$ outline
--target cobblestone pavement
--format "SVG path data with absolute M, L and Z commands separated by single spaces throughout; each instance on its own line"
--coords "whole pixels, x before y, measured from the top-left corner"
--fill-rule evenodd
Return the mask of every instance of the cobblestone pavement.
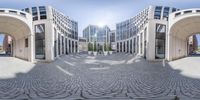
M 106 99 L 121 100 L 127 99 L 144 100 L 174 100 L 175 96 L 177 96 L 182 100 L 200 100 L 200 77 L 198 77 L 198 72 L 194 75 L 187 75 L 187 67 L 181 68 L 176 66 L 186 66 L 187 63 L 189 68 L 191 65 L 190 61 L 196 62 L 200 60 L 198 57 L 192 58 L 185 58 L 168 64 L 164 67 L 162 66 L 162 62 L 148 62 L 141 58 L 126 54 L 114 54 L 107 56 L 99 56 L 95 57 L 86 55 L 72 55 L 64 56 L 51 63 L 44 63 L 32 64 L 28 62 L 14 58 L 5 57 L 5 58 L 0 57 L 0 99 L 19 99 L 30 100 L 28 99 L 41 100 L 45 99 L 47 100 L 51 99 L 55 100 L 60 99 L 66 100 L 83 99 L 102 100 Z M 197 63 L 196 67 L 200 67 Z M 196 70 L 188 70 L 192 72 Z

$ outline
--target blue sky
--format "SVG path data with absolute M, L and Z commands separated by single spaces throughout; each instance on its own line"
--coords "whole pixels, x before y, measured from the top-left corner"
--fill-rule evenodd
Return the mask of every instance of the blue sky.
M 135 15 L 142 10 L 150 5 L 160 5 L 174 7 L 182 9 L 189 8 L 195 8 L 200 7 L 200 1 L 198 0 L 1 0 L 0 7 L 1 8 L 8 8 L 21 9 L 27 7 L 37 6 L 42 5 L 50 5 L 64 13 L 64 14 L 69 16 L 75 20 L 78 21 L 79 25 L 79 36 L 82 36 L 82 31 L 87 25 L 92 24 L 106 24 L 110 26 L 112 30 L 113 29 L 115 28 L 115 24 L 122 21 L 127 19 Z M 1 42 L 1 37 L 0 40 Z

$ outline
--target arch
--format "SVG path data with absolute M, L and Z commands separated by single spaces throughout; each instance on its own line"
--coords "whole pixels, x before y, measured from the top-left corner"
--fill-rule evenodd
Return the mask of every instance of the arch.
M 188 55 L 188 37 L 195 34 L 200 33 L 200 14 L 197 9 L 188 9 L 180 11 L 170 14 L 169 19 L 169 30 L 167 36 L 167 48 L 166 52 L 167 54 L 166 59 L 170 61 L 173 60 L 178 59 L 184 57 Z
M 34 54 L 33 51 L 33 40 L 32 23 L 32 16 L 29 14 L 28 13 L 17 10 L 11 9 L 0 9 L 0 32 L 2 33 L 9 34 L 14 39 L 13 44 L 13 56 L 16 57 L 30 61 L 33 61 Z

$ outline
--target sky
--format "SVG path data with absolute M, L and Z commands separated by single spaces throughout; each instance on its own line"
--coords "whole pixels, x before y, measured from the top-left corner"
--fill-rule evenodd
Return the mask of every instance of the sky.
M 134 16 L 139 12 L 150 5 L 158 5 L 165 6 L 174 7 L 182 9 L 191 8 L 200 8 L 200 0 L 1 0 L 0 7 L 1 8 L 5 8 L 22 9 L 28 7 L 45 5 L 45 6 L 49 5 L 57 9 L 62 12 L 66 15 L 77 21 L 78 21 L 79 27 L 79 36 L 82 36 L 82 30 L 90 24 L 99 25 L 104 25 L 104 24 L 108 25 L 111 29 L 115 29 L 116 22 L 117 23 L 123 21 L 130 18 Z M 0 42 L 2 40 L 1 36 L 0 38 Z

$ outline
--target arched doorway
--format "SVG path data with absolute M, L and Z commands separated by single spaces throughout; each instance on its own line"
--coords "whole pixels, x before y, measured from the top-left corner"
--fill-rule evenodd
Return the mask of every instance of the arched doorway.
M 200 9 L 186 9 L 188 10 L 183 10 L 170 14 L 169 19 L 169 30 L 167 36 L 167 40 L 166 44 L 167 46 L 166 59 L 169 60 L 169 61 L 178 59 L 184 57 L 188 56 L 188 38 L 193 35 L 199 33 L 200 33 Z
M 8 35 L 12 36 L 13 40 L 12 47 L 13 48 L 12 55 L 15 57 L 30 61 L 33 61 L 34 57 L 34 52 L 33 39 L 32 24 L 32 16 L 29 14 L 25 12 L 17 10 L 11 9 L 0 9 L 0 33 L 8 34 Z

